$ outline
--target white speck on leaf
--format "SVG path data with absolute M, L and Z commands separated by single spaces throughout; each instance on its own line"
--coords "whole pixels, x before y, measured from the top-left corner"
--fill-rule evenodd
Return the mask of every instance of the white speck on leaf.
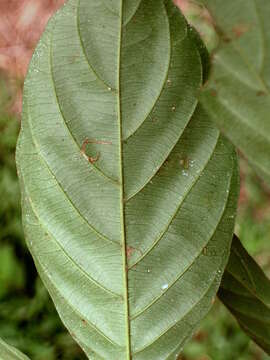
M 188 177 L 188 172 L 186 170 L 182 170 L 182 175 Z

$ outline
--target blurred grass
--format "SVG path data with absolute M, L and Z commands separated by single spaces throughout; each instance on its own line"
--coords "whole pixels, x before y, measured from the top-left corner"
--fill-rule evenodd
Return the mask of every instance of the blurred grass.
M 7 112 L 12 96 L 4 76 L 0 77 L 0 152 L 0 336 L 13 345 L 19 348 L 33 360 L 80 360 L 86 358 L 65 329 L 60 321 L 46 290 L 37 276 L 33 262 L 26 248 L 23 235 L 20 218 L 20 197 L 15 165 L 15 148 L 19 127 L 19 120 Z M 185 360 L 265 360 L 270 358 L 261 351 L 239 328 L 236 322 L 218 300 L 191 342 L 187 345 L 180 359 Z M 256 258 L 266 271 L 270 272 L 270 192 L 256 176 L 245 160 L 241 158 L 240 165 L 242 182 L 236 231 L 246 247 Z M 210 50 L 216 46 L 217 42 L 211 23 L 205 22 L 205 13 L 202 14 L 202 9 L 196 5 L 190 11 L 188 16 L 193 25 L 197 27 Z

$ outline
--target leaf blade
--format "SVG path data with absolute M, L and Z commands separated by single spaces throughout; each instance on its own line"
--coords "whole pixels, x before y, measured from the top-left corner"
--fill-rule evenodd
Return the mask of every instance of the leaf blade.
M 225 134 L 243 153 L 257 172 L 266 182 L 270 183 L 270 163 L 268 154 L 270 149 L 270 130 L 268 118 L 270 102 L 269 91 L 270 78 L 267 64 L 270 42 L 268 24 L 268 19 L 270 12 L 269 4 L 259 0 L 239 1 L 237 5 L 232 2 L 226 2 L 207 0 L 201 0 L 210 12 L 216 29 L 220 36 L 220 43 L 213 56 L 213 69 L 210 80 L 201 93 L 201 102 L 213 120 Z
M 20 352 L 20 351 L 4 342 L 1 338 L 0 341 L 0 355 L 2 359 L 9 360 L 29 360 L 29 358 L 25 355 Z
M 237 237 L 235 235 L 233 242 L 232 251 L 221 286 L 219 293 L 219 297 L 236 318 L 242 328 L 266 353 L 270 354 L 270 334 L 269 330 L 270 318 L 270 282 L 259 266 L 246 251 Z
M 174 38 L 168 37 L 168 27 L 164 26 L 147 59 L 139 58 L 137 67 L 129 69 L 133 80 L 142 59 L 148 67 L 146 79 L 157 71 L 161 63 L 154 60 L 161 41 L 168 41 L 167 47 L 172 46 L 173 59 L 165 88 L 163 75 L 159 79 L 159 96 L 154 92 L 149 95 L 147 91 L 152 85 L 151 78 L 144 94 L 139 83 L 137 97 L 145 97 L 143 117 L 133 117 L 137 130 L 127 141 L 123 136 L 121 104 L 129 93 L 122 94 L 117 79 L 128 85 L 120 65 L 129 67 L 128 59 L 123 58 L 115 75 L 117 49 L 122 38 L 122 46 L 130 50 L 132 36 L 117 37 L 122 30 L 112 4 L 71 0 L 49 25 L 35 53 L 25 85 L 23 122 L 17 149 L 17 164 L 22 188 L 23 220 L 28 245 L 43 281 L 48 289 L 63 322 L 88 356 L 97 359 L 109 358 L 126 359 L 165 359 L 181 347 L 211 305 L 211 297 L 215 294 L 228 256 L 233 227 L 238 185 L 234 171 L 235 159 L 233 148 L 224 140 L 200 107 L 195 110 L 197 103 L 197 91 L 203 80 L 200 54 L 187 29 L 187 24 L 170 2 L 143 0 L 138 8 L 125 9 L 129 15 L 135 11 L 127 26 L 133 26 L 132 37 L 147 46 L 147 40 L 138 30 L 137 21 L 148 27 L 150 23 L 162 24 L 168 22 L 171 29 L 178 29 Z M 96 66 L 102 48 L 94 34 L 107 19 L 111 19 L 113 29 L 104 29 L 104 38 L 107 44 L 102 61 Z M 164 304 L 174 299 L 180 290 L 182 302 L 190 297 L 194 301 L 182 309 L 177 304 L 169 306 L 170 318 L 164 312 Z M 224 250 L 220 256 L 210 253 L 205 259 L 201 252 L 211 240 L 215 249 L 218 243 Z M 197 285 L 199 264 L 204 266 L 201 288 Z M 159 121 L 155 123 L 150 117 L 154 102 Z M 94 18 L 100 13 L 104 15 L 99 28 Z M 167 54 L 162 63 L 162 73 L 167 73 Z M 180 340 L 178 335 L 181 329 L 188 332 Z M 155 15 L 149 13 L 149 5 L 155 7 Z M 91 19 L 92 33 L 85 29 Z M 78 31 L 78 11 L 84 20 L 79 20 L 80 31 Z M 89 53 L 89 41 L 93 44 L 93 53 Z M 222 228 L 222 235 L 218 241 L 216 235 Z M 92 161 L 99 151 L 101 157 Z M 186 278 L 181 289 L 182 275 Z M 236 195 L 229 202 L 231 192 Z M 152 31 L 146 34 L 152 40 Z M 173 335 L 168 342 L 168 332 Z M 169 244 L 177 244 L 174 250 Z M 177 327 L 171 320 L 177 319 Z M 193 228 L 193 233 L 184 228 Z M 109 73 L 109 63 L 113 73 Z M 86 149 L 86 139 L 90 140 Z

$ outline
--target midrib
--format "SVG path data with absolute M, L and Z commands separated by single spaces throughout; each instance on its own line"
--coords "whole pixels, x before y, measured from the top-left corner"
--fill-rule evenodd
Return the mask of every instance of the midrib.
M 119 139 L 119 178 L 121 183 L 120 192 L 120 205 L 121 227 L 121 233 L 122 253 L 123 275 L 123 279 L 125 310 L 125 320 L 126 354 L 126 360 L 131 360 L 131 351 L 130 334 L 129 311 L 128 288 L 127 260 L 126 249 L 126 242 L 125 219 L 125 215 L 124 200 L 125 196 L 124 181 L 123 158 L 122 139 L 122 121 L 121 98 L 121 55 L 122 45 L 123 11 L 123 0 L 119 0 L 121 1 L 120 7 L 119 22 L 119 34 L 118 57 L 118 105 Z

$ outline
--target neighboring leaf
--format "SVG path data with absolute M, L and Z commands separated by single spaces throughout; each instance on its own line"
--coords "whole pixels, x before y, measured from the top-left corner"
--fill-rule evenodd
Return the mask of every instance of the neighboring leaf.
M 51 22 L 35 53 L 25 85 L 23 122 L 17 150 L 17 162 L 22 191 L 24 227 L 28 244 L 40 274 L 54 301 L 61 318 L 73 336 L 91 359 L 133 360 L 174 359 L 208 310 L 217 291 L 228 257 L 233 230 L 238 188 L 238 175 L 234 150 L 227 140 L 223 139 L 216 128 L 197 104 L 197 92 L 202 83 L 202 66 L 197 44 L 191 39 L 187 24 L 177 9 L 171 3 L 158 0 L 126 1 L 120 10 L 118 1 L 71 0 Z
M 257 263 L 249 255 L 243 247 L 238 239 L 235 235 L 232 245 L 231 255 L 224 275 L 219 293 L 219 297 L 236 318 L 244 331 L 260 346 L 270 355 L 270 281 L 263 272 Z
M 29 360 L 29 358 L 13 347 L 4 342 L 0 337 L 0 359 L 3 360 Z
M 270 107 L 270 65 L 270 2 L 263 0 L 200 0 L 209 10 L 217 30 L 220 35 L 220 43 L 213 55 L 212 60 L 213 68 L 209 83 L 203 90 L 201 97 L 201 102 L 221 131 L 240 149 L 263 179 L 270 184 L 270 123 L 269 119 Z

